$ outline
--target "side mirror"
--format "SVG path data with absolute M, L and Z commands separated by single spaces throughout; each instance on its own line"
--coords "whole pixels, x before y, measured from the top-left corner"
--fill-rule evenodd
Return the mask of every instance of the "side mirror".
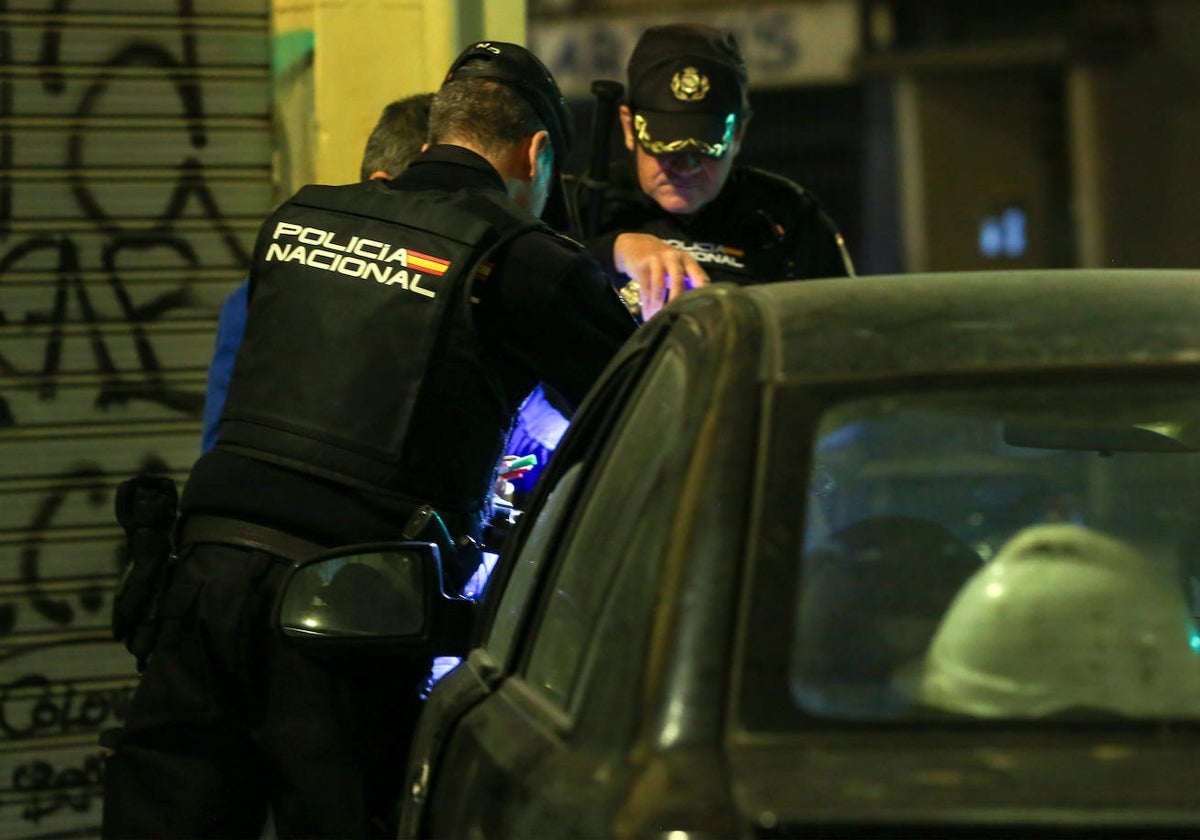
M 469 649 L 477 613 L 474 601 L 448 597 L 443 590 L 439 548 L 433 543 L 406 542 L 366 544 L 339 548 L 305 561 L 292 570 L 281 589 L 277 610 L 277 625 L 286 639 L 310 653 L 325 653 L 341 658 L 355 653 L 420 657 L 463 656 Z

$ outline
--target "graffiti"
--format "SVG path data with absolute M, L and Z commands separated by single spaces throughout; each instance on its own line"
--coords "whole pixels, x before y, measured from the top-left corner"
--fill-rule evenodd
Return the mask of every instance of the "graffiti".
M 19 765 L 13 772 L 12 788 L 19 793 L 32 793 L 23 803 L 22 818 L 28 822 L 38 823 L 45 817 L 65 809 L 77 812 L 88 812 L 99 798 L 99 789 L 103 782 L 103 758 L 99 752 L 84 759 L 82 766 L 57 770 L 48 761 L 36 760 Z
M 98 731 L 103 726 L 124 721 L 133 689 L 132 685 L 100 689 L 79 688 L 74 682 L 54 683 L 45 675 L 29 674 L 0 687 L 0 733 L 13 740 L 52 735 Z
M 130 383 L 123 378 L 104 339 L 91 292 L 81 278 L 80 258 L 75 243 L 67 236 L 34 236 L 20 243 L 0 258 L 0 277 L 18 266 L 21 259 L 46 251 L 56 255 L 55 284 L 49 293 L 50 301 L 46 309 L 25 311 L 22 321 L 28 326 L 49 326 L 42 367 L 37 376 L 36 388 L 40 399 L 51 400 L 56 396 L 65 336 L 64 327 L 71 323 L 85 323 L 95 369 L 104 376 L 95 404 L 99 409 L 138 398 L 156 402 L 189 415 L 198 416 L 203 400 L 203 394 L 174 391 L 166 386 L 159 361 L 146 333 L 144 323 L 159 319 L 170 310 L 191 304 L 191 293 L 183 286 L 139 305 L 134 304 L 116 266 L 117 255 L 124 251 L 163 248 L 183 258 L 193 267 L 198 263 L 186 241 L 161 233 L 131 233 L 114 236 L 103 252 L 104 266 L 111 292 L 118 303 L 137 350 L 137 356 L 143 381 Z M 0 357 L 0 368 L 11 374 L 20 373 L 13 364 Z M 73 296 L 79 309 L 79 316 L 72 319 L 69 308 Z M 10 426 L 18 421 L 7 411 Z M 1 310 L 0 320 L 7 320 Z
M 168 444 L 148 454 L 137 423 L 171 430 L 201 415 L 204 389 L 193 375 L 208 359 L 186 359 L 198 314 L 211 315 L 201 282 L 225 270 L 233 283 L 250 262 L 244 230 L 228 212 L 233 196 L 255 194 L 242 183 L 229 193 L 230 166 L 249 166 L 265 174 L 270 160 L 247 160 L 229 119 L 244 114 L 218 111 L 226 77 L 253 92 L 254 71 L 262 70 L 261 102 L 269 102 L 267 4 L 237 33 L 226 15 L 190 0 L 167 3 L 0 0 L 0 345 L 0 443 L 19 456 L 0 464 L 0 510 L 0 542 L 9 558 L 0 600 L 0 743 L 8 743 L 9 796 L 0 805 L 0 836 L 81 837 L 97 835 L 103 764 L 94 733 L 123 724 L 136 682 L 133 661 L 108 632 L 110 600 L 124 559 L 124 536 L 112 513 L 114 485 L 135 472 L 178 473 L 185 469 Z M 90 448 L 79 424 L 115 423 L 125 424 Z M 143 129 L 159 140 L 144 153 L 138 144 Z M 261 34 L 262 60 L 242 47 Z M 240 206 L 241 217 L 270 209 Z M 204 60 L 220 65 L 217 82 Z
M 108 509 L 111 505 L 111 478 L 95 464 L 82 464 L 64 472 L 50 491 L 37 505 L 19 556 L 21 599 L 43 618 L 57 625 L 70 625 L 76 616 L 76 607 L 65 598 L 53 598 L 43 590 L 40 565 L 43 544 L 54 523 L 55 517 L 69 496 L 83 494 L 89 507 Z M 80 588 L 77 605 L 88 614 L 96 614 L 104 604 L 103 590 L 97 583 Z M 17 620 L 17 604 L 0 604 L 0 636 L 13 634 Z M 166 463 L 158 456 L 152 454 L 145 457 L 137 469 L 138 473 L 162 474 L 168 471 Z M 123 552 L 124 538 L 113 519 L 114 558 L 113 573 L 119 572 L 124 564 Z
M 59 624 L 69 624 L 74 616 L 74 608 L 64 600 L 50 598 L 40 589 L 39 548 L 45 531 L 68 494 L 79 492 L 86 494 L 93 507 L 103 504 L 107 497 L 107 489 L 101 472 L 95 467 L 85 466 L 67 473 L 60 484 L 42 502 L 37 511 L 28 537 L 20 555 L 21 580 L 26 586 L 31 607 L 49 620 Z M 92 585 L 81 594 L 81 606 L 89 612 L 97 612 L 102 601 L 98 587 Z M 0 633 L 4 630 L 4 616 L 0 613 Z
M 107 289 L 88 289 L 78 236 L 68 231 L 42 231 L 15 242 L 0 257 L 0 282 L 31 258 L 48 252 L 54 261 L 52 286 L 47 286 L 47 304 L 15 315 L 0 310 L 0 324 L 15 323 L 49 327 L 40 371 L 24 371 L 0 353 L 0 373 L 12 376 L 31 374 L 39 401 L 56 397 L 67 324 L 83 323 L 93 365 L 102 378 L 94 405 L 101 410 L 135 400 L 155 403 L 186 416 L 198 417 L 202 409 L 203 393 L 170 388 L 144 325 L 178 308 L 194 304 L 186 278 L 201 262 L 186 238 L 174 229 L 193 205 L 218 234 L 236 265 L 245 267 L 250 257 L 225 217 L 197 156 L 185 154 L 176 166 L 174 183 L 165 183 L 162 210 L 136 227 L 105 204 L 89 179 L 87 157 L 89 130 L 111 90 L 132 69 L 152 71 L 169 82 L 177 97 L 177 114 L 187 127 L 187 143 L 194 152 L 207 146 L 206 116 L 197 50 L 192 1 L 178 0 L 177 58 L 169 46 L 142 39 L 118 45 L 72 102 L 60 63 L 61 43 L 71 32 L 66 0 L 57 0 L 37 50 L 40 87 L 45 96 L 62 101 L 61 113 L 71 116 L 61 167 L 75 206 L 64 208 L 61 215 L 85 220 L 93 237 L 98 232 L 104 240 L 98 266 L 106 280 Z M 179 265 L 179 286 L 136 304 L 120 268 L 120 256 L 157 250 Z M 112 295 L 136 349 L 137 370 L 120 371 L 102 330 L 93 296 L 103 293 Z M 0 135 L 0 239 L 10 233 L 21 203 L 12 174 L 20 139 L 11 128 Z M 0 75 L 0 118 L 15 117 L 13 81 Z M 18 30 L 0 27 L 0 66 L 12 59 Z M 0 394 L 0 427 L 21 424 L 6 399 Z M 0 0 L 0 13 L 8 5 Z

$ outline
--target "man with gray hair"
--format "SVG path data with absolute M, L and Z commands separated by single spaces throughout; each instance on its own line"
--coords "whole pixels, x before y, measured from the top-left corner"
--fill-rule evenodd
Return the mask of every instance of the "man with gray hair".
M 420 93 L 391 102 L 383 110 L 366 143 L 360 170 L 360 179 L 364 181 L 379 177 L 392 178 L 405 168 L 421 151 L 427 139 L 429 122 L 429 112 L 434 97 L 434 93 Z

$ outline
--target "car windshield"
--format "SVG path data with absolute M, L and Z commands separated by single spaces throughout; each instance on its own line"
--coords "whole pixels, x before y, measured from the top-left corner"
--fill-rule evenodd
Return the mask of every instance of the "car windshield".
M 1000 719 L 1188 718 L 1200 716 L 1200 638 L 1194 620 L 1200 600 L 1200 398 L 1192 387 L 1074 385 L 915 393 L 837 402 L 820 415 L 808 465 L 806 509 L 794 581 L 778 597 L 790 597 L 790 638 L 786 640 L 786 701 L 797 720 Z

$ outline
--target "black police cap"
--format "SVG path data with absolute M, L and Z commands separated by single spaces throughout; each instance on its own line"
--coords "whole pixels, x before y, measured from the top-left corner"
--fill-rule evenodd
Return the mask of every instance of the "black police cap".
M 631 54 L 628 65 L 628 104 L 635 114 L 635 131 L 639 144 L 654 155 L 693 149 L 718 158 L 729 149 L 736 123 L 749 117 L 748 86 L 745 62 L 732 32 L 701 24 L 681 23 L 653 26 L 644 31 Z
M 532 107 L 550 135 L 558 167 L 565 163 L 571 147 L 573 133 L 570 113 L 560 89 L 547 68 L 534 54 L 517 44 L 494 41 L 482 41 L 469 46 L 455 59 L 448 72 L 444 82 L 467 78 L 483 78 L 503 84 L 513 89 Z

